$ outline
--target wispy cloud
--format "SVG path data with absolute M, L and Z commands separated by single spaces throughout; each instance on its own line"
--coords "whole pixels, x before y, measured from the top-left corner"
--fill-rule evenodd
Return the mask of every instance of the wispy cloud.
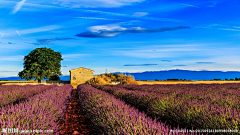
M 120 34 L 137 33 L 148 33 L 161 32 L 172 31 L 174 30 L 187 29 L 191 27 L 182 26 L 174 27 L 159 28 L 153 29 L 147 29 L 139 27 L 125 28 L 118 26 L 110 26 L 106 25 L 104 26 L 93 26 L 89 28 L 91 30 L 86 32 L 84 32 L 76 35 L 74 36 L 83 37 L 97 38 L 104 37 L 115 37 Z
M 142 19 L 158 21 L 169 22 L 185 22 L 187 21 L 176 19 L 165 18 L 153 17 L 145 17 L 147 14 L 147 12 L 137 12 L 132 15 L 133 14 L 125 14 L 113 12 L 109 12 L 97 10 L 91 10 L 79 8 L 77 8 L 78 3 L 84 5 L 84 2 L 80 0 L 81 1 L 69 0 L 59 0 L 57 1 L 59 2 L 55 2 L 55 5 L 58 3 L 58 4 L 62 5 L 62 7 L 56 6 L 49 5 L 45 5 L 28 3 L 24 3 L 24 6 L 29 7 L 33 7 L 36 9 L 35 7 L 40 8 L 64 8 L 69 9 L 75 11 L 87 13 L 94 13 L 110 15 L 114 16 L 129 17 L 129 18 Z M 145 1 L 146 0 L 137 0 L 121 1 L 117 0 L 107 1 L 97 0 L 97 2 L 85 1 L 86 3 L 90 3 L 95 5 L 98 7 L 102 4 L 97 4 L 98 2 L 105 3 L 112 3 L 105 6 L 113 6 L 112 2 L 113 3 L 124 3 L 127 5 L 133 3 Z M 89 17 L 91 18 L 86 17 L 82 19 L 98 19 Z M 111 19 L 107 19 L 107 18 L 104 20 L 113 20 Z M 62 3 L 69 3 L 66 5 Z M 70 5 L 68 6 L 67 6 L 68 4 Z M 116 20 L 118 19 L 113 19 Z M 12 2 L 11 0 L 10 2 Z M 13 3 L 15 3 L 14 1 Z M 61 3 L 63 4 L 60 4 Z M 73 6 L 70 6 L 71 5 Z
M 19 34 L 23 35 L 24 34 L 28 34 L 42 32 L 49 31 L 57 29 L 62 28 L 62 26 L 56 25 L 48 25 L 50 26 L 45 26 L 37 28 L 34 28 L 22 30 L 18 31 Z
M 20 72 L 18 71 L 0 71 L 1 72 Z
M 183 3 L 180 5 L 183 5 L 189 7 L 194 7 L 199 8 L 199 6 L 190 4 Z
M 29 42 L 29 44 L 40 45 L 53 45 L 53 43 L 35 43 Z
M 140 17 L 145 16 L 149 13 L 146 12 L 135 12 L 132 16 L 136 17 Z
M 240 31 L 240 29 L 222 29 L 222 30 L 235 31 Z
M 16 56 L 10 56 L 4 57 L 0 57 L 0 62 L 3 61 L 23 61 L 24 57 L 25 56 L 18 55 Z
M 56 40 L 76 40 L 76 38 L 53 38 Z
M 22 37 L 21 36 L 17 30 L 16 29 L 16 33 L 18 34 L 18 36 Z
M 176 66 L 187 66 L 185 65 L 173 65 Z
M 25 38 L 16 30 L 16 32 L 18 35 L 19 36 L 23 38 L 24 40 Z
M 191 56 L 193 55 L 188 52 L 195 52 L 199 51 L 199 49 L 194 47 L 191 47 L 191 45 L 187 48 L 181 46 L 187 46 L 185 45 L 180 45 L 176 47 L 175 46 L 177 45 L 171 45 L 164 47 L 160 46 L 156 46 L 152 45 L 153 46 L 142 47 L 138 47 L 138 49 L 126 50 L 120 50 L 108 52 L 109 53 L 113 55 L 123 56 L 127 56 L 141 58 L 147 59 L 152 58 L 161 58 L 166 59 L 164 58 L 170 59 L 168 58 L 183 57 Z M 159 50 L 157 51 L 151 51 L 154 49 Z M 150 48 L 152 49 L 149 49 Z M 190 55 L 187 55 L 188 54 Z
M 159 65 L 157 64 L 127 64 L 125 65 L 123 66 L 146 66 Z
M 224 1 L 227 1 L 225 0 L 211 0 L 209 1 L 199 1 L 197 2 L 191 1 L 188 3 L 182 3 L 182 5 L 190 7 L 201 8 L 207 8 L 205 7 L 214 8 L 215 7 L 220 3 Z
M 23 0 L 18 3 L 17 4 L 10 13 L 11 14 L 13 15 L 17 13 L 21 8 L 24 4 L 26 0 Z
M 37 43 L 33 43 L 29 42 L 29 44 L 40 45 L 52 45 L 54 44 L 50 42 L 52 41 L 61 40 L 73 40 L 74 39 L 75 41 L 75 38 L 51 38 L 47 39 L 37 39 Z
M 212 64 L 217 62 L 195 62 L 198 64 Z
M 119 7 L 134 4 L 132 3 L 137 3 L 145 1 L 143 0 L 96 0 L 92 1 L 82 0 L 56 0 L 55 3 L 55 4 L 59 4 L 65 7 L 75 8 L 86 7 L 94 8 L 99 7 L 103 7 L 107 8 L 112 7 Z
M 73 9 L 76 11 L 86 13 L 93 13 L 102 14 L 115 16 L 124 17 L 136 19 L 152 20 L 154 21 L 169 22 L 177 22 L 175 23 L 182 22 L 187 22 L 184 20 L 175 19 L 165 18 L 155 17 L 139 16 L 134 16 L 131 14 L 125 14 L 113 12 L 109 12 L 97 10 L 91 10 L 83 9 L 77 8 L 79 9 Z
M 84 56 L 88 55 L 86 54 L 66 54 L 62 56 L 64 57 L 62 58 L 74 58 Z
M 172 62 L 169 60 L 160 60 L 166 62 Z
M 38 10 L 40 8 L 63 8 L 63 7 L 48 5 L 36 4 L 35 2 L 34 4 L 32 3 L 25 2 L 27 1 L 25 0 L 24 4 L 23 2 L 25 8 L 26 7 L 32 7 L 36 8 L 37 6 Z M 2 5 L 0 6 L 5 5 L 3 6 L 8 6 L 8 7 L 12 5 L 12 4 L 16 4 L 16 5 L 21 2 L 10 1 L 4 0 L 2 1 L 1 2 Z M 22 2 L 24 0 L 20 1 Z
M 37 39 L 37 42 L 41 43 L 45 43 L 56 40 L 54 39 Z
M 66 61 L 75 61 L 75 59 L 79 59 L 83 57 L 88 56 L 88 54 L 63 54 L 62 56 L 65 62 Z
M 104 18 L 90 17 L 74 17 L 76 18 L 83 19 L 87 19 L 100 20 L 120 20 L 118 19 L 114 19 Z

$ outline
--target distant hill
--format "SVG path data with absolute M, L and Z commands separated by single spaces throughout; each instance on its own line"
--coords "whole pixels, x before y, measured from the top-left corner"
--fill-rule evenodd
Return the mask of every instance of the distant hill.
M 135 80 L 144 80 L 153 81 L 156 79 L 161 80 L 173 79 L 177 79 L 196 80 L 205 80 L 222 79 L 220 80 L 231 79 L 240 78 L 240 72 L 236 71 L 229 71 L 225 72 L 221 71 L 200 71 L 182 70 L 176 69 L 176 70 L 158 71 L 148 71 L 140 73 L 136 73 L 120 72 L 114 72 L 116 73 L 129 75 L 129 74 L 134 76 Z
M 19 81 L 17 80 L 22 81 L 27 81 L 27 80 L 19 78 L 20 77 L 8 77 L 4 78 L 0 78 L 0 80 L 4 81 L 2 80 L 15 81 Z M 60 80 L 65 81 L 70 81 L 70 76 L 60 76 Z M 45 81 L 49 79 L 44 79 L 41 81 Z
M 120 72 L 114 72 L 114 73 L 130 75 L 134 76 L 135 80 L 146 80 L 153 81 L 156 79 L 160 80 L 175 79 L 197 80 L 205 80 L 222 79 L 220 80 L 231 79 L 240 78 L 240 72 L 238 71 L 229 71 L 225 72 L 221 71 L 200 71 L 182 70 L 177 69 L 175 70 L 157 71 L 149 71 L 138 73 Z M 17 77 L 9 77 L 7 78 L 0 78 L 0 80 L 4 80 L 15 81 L 19 80 L 23 81 L 27 81 L 25 79 L 21 79 Z M 64 81 L 70 81 L 70 77 L 69 75 L 67 76 L 60 76 L 60 79 Z

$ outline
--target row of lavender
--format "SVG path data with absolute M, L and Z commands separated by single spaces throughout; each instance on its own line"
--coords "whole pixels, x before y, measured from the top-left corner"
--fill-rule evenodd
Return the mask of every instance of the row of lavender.
M 13 102 L 18 101 L 25 98 L 30 97 L 41 92 L 48 90 L 52 88 L 57 87 L 57 85 L 29 85 L 18 87 L 20 86 L 14 85 L 5 85 L 0 87 L 0 107 Z
M 0 85 L 0 91 L 5 90 L 17 89 L 31 86 L 29 85 Z
M 107 86 L 103 86 L 93 85 L 93 87 L 100 89 L 104 91 L 113 94 L 117 98 L 119 98 L 129 104 L 137 108 L 141 111 L 144 111 L 148 116 L 155 117 L 162 121 L 166 121 L 168 125 L 169 124 L 175 126 L 179 125 L 182 129 L 183 128 L 191 129 L 192 126 L 195 129 L 231 129 L 240 130 L 240 112 L 239 108 L 225 107 L 207 102 L 203 101 L 205 100 L 200 101 L 190 100 L 192 99 L 177 98 L 173 96 L 169 96 L 166 94 L 153 93 L 140 91 L 136 91 L 129 90 L 122 88 Z M 238 100 L 234 102 L 239 102 Z
M 112 95 L 87 85 L 79 85 L 77 89 L 80 101 L 81 107 L 86 117 L 92 121 L 94 130 L 100 134 L 120 134 L 129 135 L 138 134 L 151 135 L 170 134 L 168 135 L 176 134 L 174 135 L 182 134 L 186 134 L 190 135 L 195 133 L 187 133 L 181 132 L 175 133 L 172 131 L 180 130 L 179 128 L 175 128 L 171 129 L 171 127 L 167 126 L 163 123 L 157 122 L 156 119 L 153 120 L 144 113 L 139 112 L 138 110 L 128 105 L 124 102 L 116 98 Z M 186 129 L 181 129 L 184 130 Z
M 59 134 L 61 129 L 59 122 L 64 120 L 66 119 L 64 115 L 66 113 L 67 109 L 67 103 L 71 100 L 72 86 L 70 85 L 65 85 L 63 86 L 58 86 L 46 91 L 28 98 L 16 105 L 10 104 L 0 108 L 0 127 L 3 128 L 17 128 L 20 130 L 18 131 L 25 130 L 53 130 L 55 134 Z M 52 133 L 45 133 L 48 134 L 54 134 Z M 33 134 L 37 134 L 35 133 L 30 133 Z
M 240 84 L 191 84 L 163 85 L 123 85 L 111 86 L 120 88 L 119 87 L 131 90 L 143 91 L 153 93 L 157 93 L 165 96 L 166 95 L 171 96 L 175 98 L 182 98 L 186 100 L 190 99 L 195 101 L 200 102 L 202 101 L 207 102 L 225 107 L 238 108 L 240 111 Z
M 34 86 L 35 85 L 31 85 L 27 84 L 29 85 L 0 85 L 0 91 L 5 90 L 10 90 L 19 89 L 26 88 Z M 40 83 L 40 85 L 41 85 L 41 84 Z

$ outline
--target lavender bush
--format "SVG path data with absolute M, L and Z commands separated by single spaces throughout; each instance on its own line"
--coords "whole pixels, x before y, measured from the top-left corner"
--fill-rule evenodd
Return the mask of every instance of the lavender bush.
M 140 112 L 136 109 L 128 105 L 124 102 L 105 92 L 92 87 L 87 85 L 79 85 L 77 89 L 78 91 L 80 102 L 81 107 L 87 118 L 89 118 L 92 122 L 94 124 L 95 130 L 98 130 L 99 134 L 118 135 L 116 134 L 131 135 L 154 135 L 167 134 L 171 135 L 173 134 L 177 135 L 182 134 L 191 134 L 189 133 L 185 133 L 181 132 L 175 133 L 171 132 L 171 127 L 165 125 L 164 123 L 156 122 L 156 119 L 152 120 L 152 119 L 146 116 L 146 114 Z M 179 128 L 175 128 L 172 130 L 180 130 Z
M 65 118 L 64 114 L 66 113 L 67 109 L 67 104 L 71 99 L 72 86 L 70 85 L 65 85 L 63 86 L 58 86 L 44 92 L 28 98 L 26 100 L 15 105 L 11 104 L 5 106 L 0 108 L 0 127 L 3 128 L 17 128 L 20 130 L 54 130 L 54 135 L 55 134 L 59 134 L 60 133 L 60 129 L 59 120 L 65 120 Z M 33 134 L 35 133 L 30 133 Z

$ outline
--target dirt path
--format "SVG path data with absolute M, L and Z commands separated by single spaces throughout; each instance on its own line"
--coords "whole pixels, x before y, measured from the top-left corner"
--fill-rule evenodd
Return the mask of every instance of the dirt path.
M 66 114 L 66 120 L 62 127 L 61 135 L 91 135 L 93 134 L 90 128 L 90 124 L 89 120 L 84 117 L 81 111 L 79 103 L 79 100 L 77 96 L 77 92 L 75 88 L 72 94 L 72 99 L 68 106 L 68 110 Z

